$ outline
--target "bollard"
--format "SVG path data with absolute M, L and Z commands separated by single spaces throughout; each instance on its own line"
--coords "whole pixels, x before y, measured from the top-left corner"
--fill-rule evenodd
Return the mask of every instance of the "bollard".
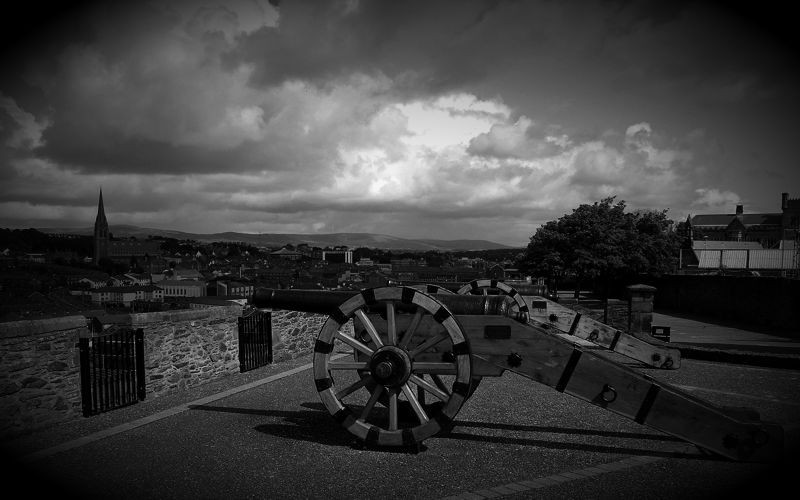
M 653 300 L 656 288 L 651 286 L 640 284 L 628 286 L 627 288 L 629 296 L 628 302 L 629 306 L 628 329 L 630 333 L 640 333 L 645 334 L 649 333 L 652 322 Z

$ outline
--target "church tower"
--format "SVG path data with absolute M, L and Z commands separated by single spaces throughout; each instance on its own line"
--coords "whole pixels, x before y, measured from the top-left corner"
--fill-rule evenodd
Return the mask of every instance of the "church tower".
M 97 265 L 100 259 L 108 256 L 109 234 L 109 228 L 104 209 L 102 193 L 102 189 L 100 192 L 98 206 L 98 211 L 95 222 L 93 239 L 94 241 L 94 264 Z

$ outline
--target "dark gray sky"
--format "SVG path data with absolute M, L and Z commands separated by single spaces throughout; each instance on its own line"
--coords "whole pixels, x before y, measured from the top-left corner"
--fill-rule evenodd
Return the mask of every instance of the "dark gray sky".
M 539 225 L 608 195 L 627 202 L 630 209 L 667 209 L 675 221 L 697 213 L 733 212 L 738 202 L 749 212 L 779 212 L 781 192 L 800 198 L 800 176 L 795 149 L 800 144 L 798 60 L 788 8 L 780 2 L 755 3 L 583 1 L 295 1 L 170 1 L 132 2 L 65 3 L 59 8 L 30 1 L 16 16 L 5 15 L 0 80 L 0 227 L 59 227 L 92 225 L 101 187 L 109 222 L 205 233 L 226 231 L 292 233 L 369 232 L 405 237 L 485 239 L 523 246 Z

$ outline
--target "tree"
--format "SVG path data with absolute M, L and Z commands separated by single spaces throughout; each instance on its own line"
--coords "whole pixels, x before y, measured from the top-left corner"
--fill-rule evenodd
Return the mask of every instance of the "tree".
M 555 280 L 566 273 L 575 275 L 578 284 L 576 295 L 581 283 L 588 279 L 601 282 L 606 300 L 612 282 L 628 282 L 642 274 L 659 275 L 672 271 L 680 244 L 678 236 L 671 230 L 672 221 L 667 218 L 667 211 L 641 211 L 625 213 L 625 201 L 614 202 L 615 197 L 609 197 L 593 204 L 582 204 L 570 214 L 545 224 L 532 236 L 519 265 L 523 271 Z

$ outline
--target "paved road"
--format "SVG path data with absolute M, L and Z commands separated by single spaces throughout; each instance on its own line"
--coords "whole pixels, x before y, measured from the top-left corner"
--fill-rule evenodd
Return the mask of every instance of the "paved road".
M 800 371 L 685 360 L 679 371 L 641 369 L 650 375 L 718 405 L 758 407 L 763 419 L 783 424 L 787 432 L 787 455 L 781 464 L 748 464 L 716 459 L 681 441 L 512 374 L 486 379 L 458 415 L 457 425 L 449 435 L 430 438 L 420 452 L 362 448 L 324 411 L 315 392 L 307 357 L 236 376 L 168 398 L 158 398 L 23 439 L 6 450 L 17 469 L 5 468 L 5 484 L 23 484 L 16 497 L 56 493 L 61 497 L 100 498 L 268 498 L 272 499 L 331 498 L 474 498 L 503 496 L 509 498 L 725 498 L 750 493 L 779 498 L 779 487 L 793 482 L 800 431 Z
M 800 330 L 792 332 L 767 328 L 757 328 L 732 322 L 728 323 L 719 321 L 711 322 L 690 314 L 655 312 L 653 316 L 653 325 L 670 326 L 670 338 L 671 342 L 696 345 L 700 346 L 721 345 L 734 349 L 741 349 L 793 353 L 800 352 Z

